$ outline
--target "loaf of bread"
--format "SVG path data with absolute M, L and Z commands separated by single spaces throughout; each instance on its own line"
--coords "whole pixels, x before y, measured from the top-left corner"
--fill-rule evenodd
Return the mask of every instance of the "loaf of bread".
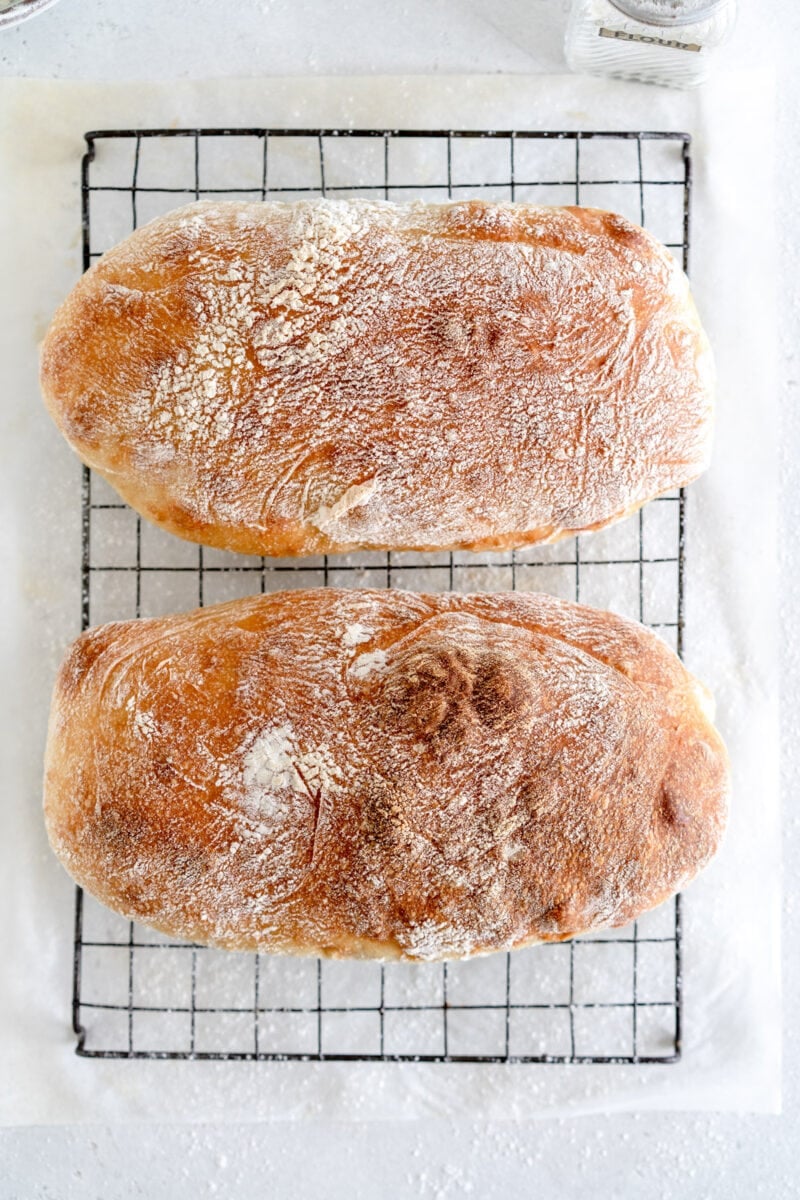
M 75 451 L 144 516 L 183 538 L 242 553 L 281 556 L 372 549 L 504 548 L 548 540 L 607 525 L 654 496 L 689 482 L 707 466 L 712 418 L 712 360 L 682 271 L 656 239 L 621 217 L 595 210 L 474 201 L 440 204 L 324 200 L 293 203 L 196 203 L 155 220 L 98 260 L 55 316 L 43 347 L 41 383 L 51 413 Z
M 725 822 L 728 771 L 725 749 L 708 716 L 708 696 L 663 642 L 645 628 L 616 616 L 529 592 L 470 595 L 320 589 L 260 596 L 168 618 L 111 624 L 88 631 L 69 650 L 56 684 L 46 757 L 45 810 L 51 844 L 72 877 L 110 907 L 171 935 L 223 947 L 284 953 L 433 960 L 464 957 L 627 923 L 686 884 L 715 852 Z

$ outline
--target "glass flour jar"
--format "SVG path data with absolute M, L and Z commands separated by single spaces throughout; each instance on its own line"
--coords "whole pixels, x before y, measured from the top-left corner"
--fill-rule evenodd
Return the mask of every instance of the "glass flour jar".
M 574 0 L 567 29 L 565 47 L 567 60 L 573 71 L 621 77 L 677 87 L 695 87 L 707 78 L 713 53 L 727 38 L 732 31 L 736 15 L 736 0 Z
M 59 0 L 0 0 L 0 27 L 14 25 L 38 14 L 53 6 Z

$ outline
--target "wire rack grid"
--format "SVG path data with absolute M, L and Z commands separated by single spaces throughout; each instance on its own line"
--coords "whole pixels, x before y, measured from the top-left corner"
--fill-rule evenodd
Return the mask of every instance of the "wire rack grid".
M 72 1015 L 78 1054 L 88 1057 L 546 1063 L 674 1063 L 681 1057 L 681 897 L 622 929 L 459 964 L 381 964 L 234 954 L 171 940 L 111 913 L 78 888 L 76 900 Z M 680 133 L 614 132 L 225 129 L 171 130 L 146 129 L 87 133 L 82 186 L 84 268 L 137 226 L 183 202 L 208 197 L 261 200 L 326 194 L 407 199 L 483 198 L 590 205 L 619 212 L 650 228 L 688 268 L 691 179 L 690 137 Z M 590 537 L 504 554 L 367 553 L 289 561 L 240 557 L 181 542 L 141 521 L 103 481 L 84 468 L 82 490 L 82 625 L 166 613 L 261 591 L 331 585 L 468 591 L 518 589 L 544 591 L 627 614 L 653 627 L 681 654 L 683 642 L 685 507 L 682 491 L 655 500 L 633 517 Z

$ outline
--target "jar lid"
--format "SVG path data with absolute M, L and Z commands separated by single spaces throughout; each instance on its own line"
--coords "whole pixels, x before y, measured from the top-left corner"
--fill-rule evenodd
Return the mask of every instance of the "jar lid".
M 729 0 L 610 0 L 611 4 L 625 15 L 649 24 L 664 26 L 678 25 L 705 19 L 725 5 Z

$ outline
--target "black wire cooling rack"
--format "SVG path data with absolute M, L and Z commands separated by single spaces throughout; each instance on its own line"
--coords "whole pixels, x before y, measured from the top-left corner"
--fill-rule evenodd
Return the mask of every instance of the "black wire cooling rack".
M 134 1058 L 357 1060 L 518 1063 L 673 1063 L 681 1056 L 681 898 L 622 930 L 461 963 L 412 965 L 301 959 L 221 952 L 168 939 L 111 913 L 78 889 L 75 916 L 73 1022 L 80 1056 Z M 82 182 L 84 268 L 138 225 L 182 203 L 209 196 L 259 200 L 324 194 L 439 199 L 471 197 L 587 205 L 619 211 L 651 229 L 689 267 L 690 137 L 681 133 L 613 132 L 230 129 L 170 130 L 146 129 L 87 133 Z M 660 498 L 631 518 L 595 535 L 500 555 L 372 553 L 288 561 L 244 558 L 180 542 L 143 522 L 100 480 L 84 469 L 82 493 L 82 625 L 185 609 L 259 591 L 325 585 L 406 587 L 418 590 L 542 590 L 621 612 L 654 627 L 680 654 L 683 648 L 684 536 L 685 505 L 682 491 Z

